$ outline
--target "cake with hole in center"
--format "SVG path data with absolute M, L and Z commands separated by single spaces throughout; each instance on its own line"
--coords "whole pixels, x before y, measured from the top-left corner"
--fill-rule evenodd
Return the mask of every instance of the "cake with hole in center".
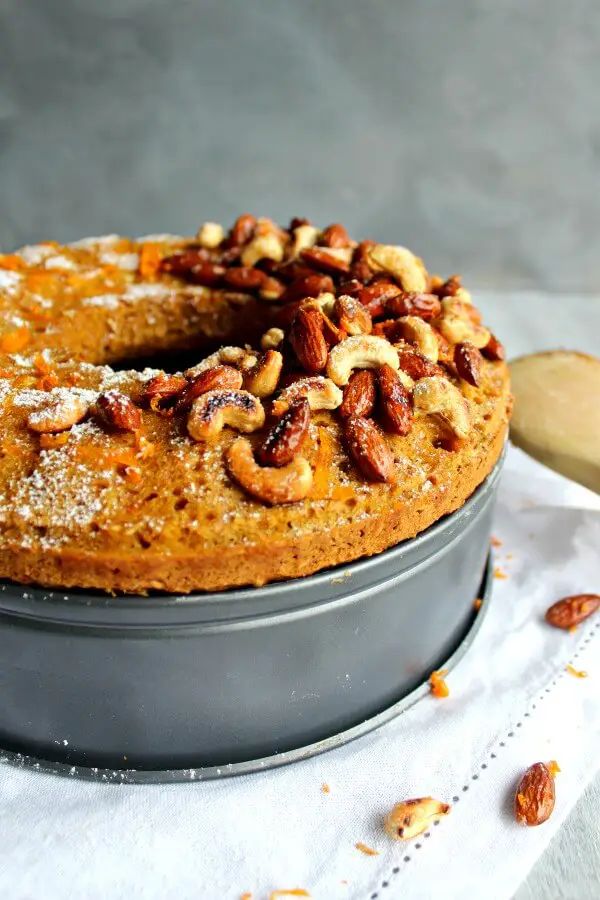
M 445 279 L 428 273 L 423 262 L 404 246 L 352 240 L 339 223 L 322 229 L 301 218 L 284 227 L 243 214 L 227 232 L 217 223 L 205 223 L 194 238 L 156 235 L 133 240 L 112 235 L 60 246 L 50 241 L 0 256 L 0 408 L 1 412 L 0 577 L 23 583 L 137 593 L 211 591 L 299 577 L 378 553 L 416 535 L 463 504 L 492 469 L 503 450 L 511 401 L 503 344 L 488 330 L 458 275 Z M 135 362 L 169 355 L 168 371 Z

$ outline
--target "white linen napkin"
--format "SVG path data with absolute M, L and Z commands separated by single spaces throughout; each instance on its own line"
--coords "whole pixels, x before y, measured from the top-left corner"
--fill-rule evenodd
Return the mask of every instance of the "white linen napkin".
M 511 448 L 503 474 L 495 526 L 497 575 L 490 609 L 472 647 L 447 678 L 451 696 L 444 700 L 428 696 L 385 727 L 335 751 L 278 770 L 214 782 L 148 786 L 108 785 L 52 776 L 0 762 L 0 815 L 3 837 L 0 847 L 0 896 L 9 900 L 239 900 L 247 891 L 254 900 L 267 900 L 276 889 L 303 889 L 314 900 L 373 900 L 484 897 L 490 900 L 510 898 L 594 774 L 600 759 L 600 614 L 571 634 L 547 626 L 542 619 L 547 606 L 564 595 L 600 591 L 600 498 L 554 474 Z M 511 813 L 516 780 L 531 763 L 557 760 L 556 807 L 551 820 L 536 829 L 519 826 Z M 422 837 L 407 843 L 394 842 L 383 833 L 382 818 L 398 800 L 430 795 L 452 804 L 452 813 Z M 589 672 L 587 679 L 572 676 L 566 665 Z M 370 856 L 356 848 L 359 841 L 379 854 Z

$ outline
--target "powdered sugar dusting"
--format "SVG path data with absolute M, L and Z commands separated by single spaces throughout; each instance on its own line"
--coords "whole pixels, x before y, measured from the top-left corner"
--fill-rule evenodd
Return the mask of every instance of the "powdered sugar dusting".
M 15 296 L 17 293 L 22 280 L 22 276 L 19 272 L 15 272 L 11 270 L 7 270 L 0 268 L 0 292 L 4 293 L 8 296 Z

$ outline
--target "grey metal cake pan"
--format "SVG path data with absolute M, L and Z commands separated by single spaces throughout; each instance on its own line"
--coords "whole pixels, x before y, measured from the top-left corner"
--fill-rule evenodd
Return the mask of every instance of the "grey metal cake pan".
M 51 591 L 6 583 L 0 584 L 0 746 L 3 750 L 69 766 L 137 773 L 181 775 L 191 769 L 207 771 L 208 776 L 274 765 L 332 747 L 331 736 L 349 739 L 402 710 L 403 702 L 429 675 L 460 648 L 474 622 L 473 600 L 480 594 L 489 546 L 492 515 L 502 461 L 462 507 L 415 538 L 376 556 L 312 576 L 261 588 L 184 596 L 116 597 L 73 591 Z

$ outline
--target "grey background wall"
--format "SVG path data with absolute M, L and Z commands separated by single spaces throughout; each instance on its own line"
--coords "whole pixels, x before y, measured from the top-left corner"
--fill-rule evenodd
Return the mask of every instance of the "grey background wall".
M 478 285 L 600 290 L 600 2 L 591 0 L 295 0 L 0 0 L 0 246 L 6 249 L 43 238 L 67 239 L 98 232 L 194 231 L 204 217 L 231 221 L 240 210 L 268 214 L 285 221 L 297 213 L 323 223 L 342 219 L 354 233 L 409 244 L 444 274 L 458 269 Z

